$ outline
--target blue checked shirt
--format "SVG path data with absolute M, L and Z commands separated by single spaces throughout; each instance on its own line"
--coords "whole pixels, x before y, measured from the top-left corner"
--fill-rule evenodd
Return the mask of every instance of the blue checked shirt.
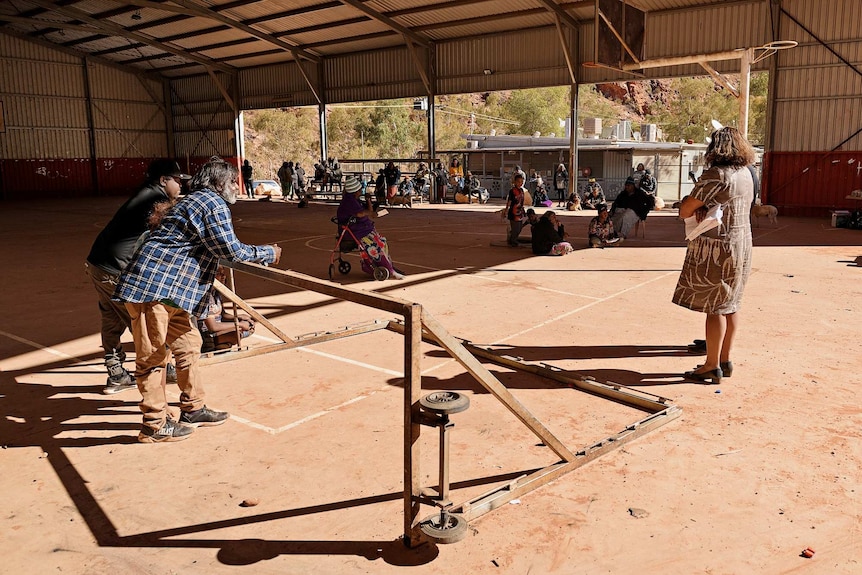
M 193 193 L 183 198 L 163 219 L 160 227 L 151 233 L 137 251 L 128 266 L 121 275 L 114 296 L 115 300 L 133 303 L 142 303 L 169 300 L 193 316 L 202 317 L 206 316 L 207 298 L 215 278 L 219 258 L 235 261 L 249 261 L 261 263 L 275 262 L 275 249 L 271 246 L 245 245 L 236 238 L 228 205 L 217 193 L 205 189 Z

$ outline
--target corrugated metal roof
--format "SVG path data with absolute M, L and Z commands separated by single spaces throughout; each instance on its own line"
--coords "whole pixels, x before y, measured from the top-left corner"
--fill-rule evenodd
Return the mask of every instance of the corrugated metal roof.
M 573 18 L 584 24 L 594 19 L 594 3 L 580 0 L 368 0 L 360 4 L 344 0 L 175 0 L 161 4 L 150 0 L 127 0 L 125 4 L 106 0 L 20 0 L 0 3 L 0 32 L 7 31 L 113 61 L 171 77 L 199 74 L 203 65 L 227 71 L 271 63 L 294 61 L 297 57 L 313 61 L 328 57 L 406 46 L 406 38 L 420 46 L 439 41 L 466 39 L 531 28 L 553 26 L 556 20 L 554 4 L 571 24 Z M 638 0 L 637 7 L 646 10 L 673 10 L 696 6 L 734 4 L 717 0 Z M 141 59 L 128 58 L 130 48 L 150 57 Z M 850 22 L 846 22 L 847 34 L 853 34 Z

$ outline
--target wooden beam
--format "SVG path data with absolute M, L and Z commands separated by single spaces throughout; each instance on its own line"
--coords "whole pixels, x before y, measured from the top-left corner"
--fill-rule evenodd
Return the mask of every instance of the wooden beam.
M 737 60 L 743 58 L 744 49 L 735 50 L 712 53 L 699 54 L 688 56 L 669 57 L 663 58 L 654 58 L 634 63 L 623 64 L 622 69 L 627 71 L 638 70 L 661 67 L 666 67 L 693 64 L 699 64 L 703 62 L 726 60 Z
M 244 262 L 234 262 L 226 260 L 220 260 L 220 265 L 276 282 L 334 297 L 362 305 L 404 316 L 412 306 L 413 302 L 391 296 L 340 285 L 321 279 L 296 272 Z
M 731 85 L 725 78 L 706 62 L 698 62 L 699 65 L 707 71 L 714 81 L 729 91 L 734 97 L 739 98 L 740 94 L 738 90 Z
M 241 298 L 233 291 L 218 280 L 214 281 L 214 289 L 241 309 L 247 313 L 258 323 L 262 325 L 284 342 L 292 346 L 296 345 L 296 341 L 273 324 L 266 318 Z
M 422 393 L 421 376 L 422 311 L 420 304 L 413 304 L 405 315 L 404 352 L 404 364 L 405 368 L 404 381 L 403 423 L 404 427 L 404 474 L 403 497 L 404 521 L 404 541 L 410 545 L 417 536 L 416 527 L 420 520 L 419 516 L 422 479 L 420 465 L 420 444 L 421 426 L 418 419 L 419 413 L 419 402 Z
M 467 522 L 491 511 L 570 472 L 575 470 L 603 455 L 618 448 L 651 431 L 681 416 L 682 410 L 674 405 L 660 412 L 649 416 L 627 427 L 618 433 L 579 451 L 573 461 L 558 463 L 544 468 L 453 507 L 452 512 L 461 514 Z
M 492 374 L 480 363 L 476 357 L 469 353 L 459 341 L 448 333 L 436 320 L 428 314 L 423 314 L 423 325 L 428 330 L 432 337 L 484 387 L 494 396 L 546 445 L 565 461 L 570 461 L 574 460 L 574 454 L 555 436 Z

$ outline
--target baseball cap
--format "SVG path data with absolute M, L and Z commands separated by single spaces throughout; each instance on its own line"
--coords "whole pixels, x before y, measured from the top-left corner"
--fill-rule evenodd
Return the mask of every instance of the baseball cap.
M 191 176 L 183 173 L 178 163 L 172 160 L 164 158 L 160 158 L 153 161 L 149 166 L 146 174 L 148 179 L 154 180 L 164 176 L 178 177 L 183 180 L 190 180 Z

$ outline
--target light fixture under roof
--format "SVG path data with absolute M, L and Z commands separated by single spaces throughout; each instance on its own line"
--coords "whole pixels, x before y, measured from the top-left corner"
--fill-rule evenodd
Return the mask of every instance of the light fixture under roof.
M 141 20 L 142 18 L 140 11 L 141 10 L 137 10 L 131 15 L 131 19 L 134 20 Z

